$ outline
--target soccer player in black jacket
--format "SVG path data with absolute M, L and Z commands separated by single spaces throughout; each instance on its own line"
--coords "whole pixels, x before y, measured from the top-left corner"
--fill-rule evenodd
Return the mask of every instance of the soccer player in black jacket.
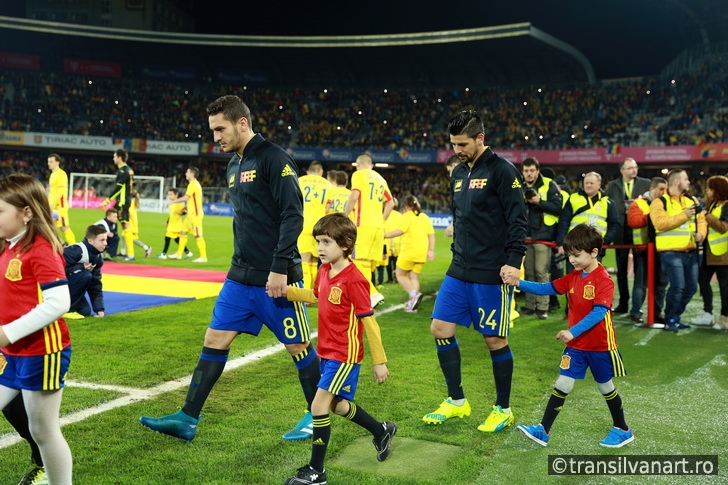
M 233 230 L 234 236 L 234 251 L 231 267 L 215 305 L 198 364 L 194 371 L 184 406 L 180 412 L 158 418 L 144 417 L 139 419 L 145 427 L 188 441 L 194 439 L 201 409 L 215 383 L 223 372 L 232 341 L 240 333 L 258 335 L 264 324 L 272 331 L 290 354 L 297 369 L 309 410 L 295 428 L 284 435 L 284 439 L 295 440 L 310 438 L 313 431 L 310 405 L 316 392 L 320 374 L 318 353 L 310 342 L 308 318 L 303 302 L 288 302 L 285 296 L 287 284 L 302 286 L 303 274 L 297 239 L 303 228 L 302 196 L 297 176 L 297 165 L 282 148 L 253 133 L 250 109 L 238 96 L 227 95 L 217 99 L 207 107 L 210 127 L 223 152 L 233 154 L 227 168 L 228 191 L 234 208 Z
M 494 153 L 484 142 L 484 124 L 475 109 L 459 112 L 452 118 L 448 126 L 451 144 L 462 163 L 453 170 L 451 180 L 454 237 L 452 246 L 453 258 L 437 296 L 430 330 L 435 339 L 438 357 L 448 389 L 449 395 L 437 410 L 424 416 L 423 421 L 429 424 L 440 424 L 449 418 L 469 416 L 472 409 L 465 397 L 461 382 L 461 357 L 455 333 L 458 325 L 473 328 L 483 335 L 491 357 L 495 382 L 496 399 L 489 415 L 477 429 L 484 432 L 495 432 L 513 424 L 514 420 L 509 404 L 513 367 L 513 357 L 508 342 L 513 291 L 508 285 L 517 282 L 525 253 L 526 217 L 521 175 L 512 163 Z

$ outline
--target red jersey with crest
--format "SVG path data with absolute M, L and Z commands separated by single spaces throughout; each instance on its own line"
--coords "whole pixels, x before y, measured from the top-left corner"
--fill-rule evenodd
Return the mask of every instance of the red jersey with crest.
M 0 280 L 0 295 L 3 295 L 3 304 L 0 313 L 0 325 L 5 325 L 28 313 L 42 301 L 42 290 L 61 285 L 67 285 L 63 255 L 56 252 L 47 240 L 38 235 L 30 249 L 19 253 L 19 242 L 11 250 L 8 243 L 0 257 L 0 270 L 3 276 Z M 18 356 L 36 356 L 56 353 L 67 347 L 71 342 L 67 325 L 62 317 L 41 329 L 0 350 L 7 355 Z
M 360 318 L 373 315 L 374 311 L 371 305 L 369 290 L 369 282 L 354 264 L 350 264 L 336 275 L 330 276 L 330 263 L 325 263 L 319 269 L 314 286 L 314 293 L 318 300 L 318 336 L 317 349 L 319 357 L 344 363 L 359 363 L 363 358 L 363 325 Z
M 611 277 L 600 263 L 595 270 L 590 273 L 576 270 L 565 276 L 554 281 L 553 286 L 559 294 L 566 294 L 568 302 L 568 328 L 572 327 L 579 323 L 596 306 L 605 306 L 608 310 L 606 316 L 593 327 L 567 343 L 568 347 L 586 351 L 609 351 L 617 348 L 616 335 L 612 319 L 611 307 L 613 302 L 614 292 L 614 284 Z

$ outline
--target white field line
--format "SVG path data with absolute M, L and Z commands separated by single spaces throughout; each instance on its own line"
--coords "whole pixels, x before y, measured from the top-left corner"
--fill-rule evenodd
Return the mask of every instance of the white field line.
M 180 389 L 188 386 L 191 378 L 191 374 L 174 380 L 165 382 L 153 387 L 144 389 L 131 387 L 79 382 L 71 380 L 66 381 L 66 387 L 79 387 L 91 389 L 101 389 L 124 393 L 125 395 L 100 404 L 65 415 L 61 417 L 61 427 L 84 420 L 98 414 L 142 401 L 152 399 L 164 393 Z M 278 343 L 226 362 L 224 373 L 255 362 L 284 350 L 284 346 Z M 0 435 L 0 449 L 11 446 L 23 440 L 16 432 Z M 383 314 L 404 308 L 404 304 L 396 304 L 375 313 Z M 311 332 L 311 338 L 316 338 L 317 332 Z

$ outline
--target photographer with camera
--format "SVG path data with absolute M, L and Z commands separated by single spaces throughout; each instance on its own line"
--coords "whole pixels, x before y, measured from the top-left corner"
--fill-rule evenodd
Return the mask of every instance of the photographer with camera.
M 530 157 L 523 161 L 521 168 L 524 180 L 523 191 L 526 204 L 527 224 L 527 246 L 524 267 L 526 280 L 536 282 L 548 282 L 552 251 L 550 245 L 528 241 L 544 241 L 555 242 L 558 220 L 562 210 L 563 200 L 559 188 L 551 179 L 540 174 L 540 164 L 536 158 Z M 548 319 L 549 295 L 537 295 L 530 293 L 526 293 L 524 306 L 519 310 L 521 314 L 526 315 L 536 314 L 539 319 Z
M 663 196 L 652 201 L 650 205 L 650 218 L 656 230 L 656 248 L 663 268 L 667 274 L 669 285 L 666 297 L 665 314 L 665 330 L 676 332 L 680 329 L 690 327 L 679 320 L 689 302 L 697 290 L 699 266 L 698 255 L 698 245 L 707 237 L 707 223 L 703 213 L 700 209 L 699 201 L 687 195 L 690 183 L 687 173 L 681 169 L 675 169 L 668 174 L 668 190 Z

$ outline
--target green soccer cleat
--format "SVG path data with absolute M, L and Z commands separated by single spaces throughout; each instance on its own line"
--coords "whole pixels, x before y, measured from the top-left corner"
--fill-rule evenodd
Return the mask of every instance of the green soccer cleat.
M 184 441 L 189 442 L 195 437 L 199 420 L 191 417 L 181 410 L 173 414 L 164 416 L 159 418 L 155 418 L 144 416 L 140 417 L 139 421 L 144 426 L 154 431 L 172 436 Z
M 458 406 L 454 404 L 449 396 L 445 401 L 444 400 L 435 412 L 426 414 L 422 419 L 426 424 L 440 424 L 449 419 L 455 417 L 462 418 L 471 414 L 471 407 L 466 398 L 462 406 Z
M 47 476 L 43 467 L 36 464 L 32 463 L 29 469 L 26 473 L 21 480 L 18 485 L 48 485 L 48 481 Z
M 497 432 L 508 426 L 512 425 L 514 421 L 514 416 L 512 412 L 505 413 L 500 405 L 494 405 L 491 414 L 486 419 L 484 423 L 476 428 L 480 431 L 485 432 Z

